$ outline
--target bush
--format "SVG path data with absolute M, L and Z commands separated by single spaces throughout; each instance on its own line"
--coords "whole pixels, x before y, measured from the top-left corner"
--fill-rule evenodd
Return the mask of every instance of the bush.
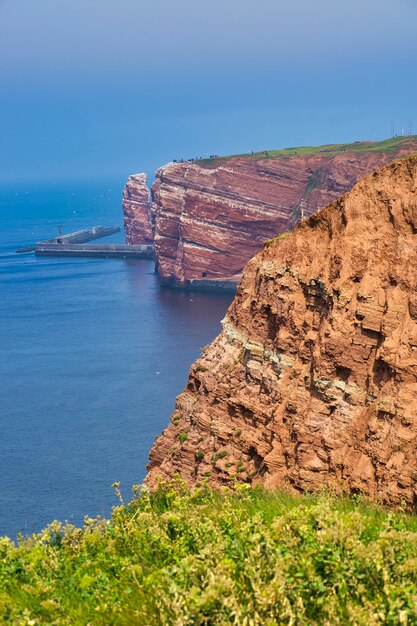
M 212 455 L 211 461 L 213 464 L 217 462 L 217 460 L 225 458 L 228 456 L 228 452 L 225 450 L 221 450 L 223 451 L 216 452 L 216 453 Z
M 15 544 L 7 538 L 0 539 L 0 622 L 9 624 L 104 625 L 244 625 L 342 625 L 417 624 L 417 517 L 400 512 L 391 512 L 357 501 L 333 498 L 327 495 L 298 497 L 280 493 L 272 493 L 242 485 L 235 492 L 217 493 L 203 487 L 191 494 L 183 485 L 166 484 L 153 493 L 136 487 L 137 497 L 128 505 L 115 507 L 111 520 L 86 518 L 83 529 L 54 522 L 42 532 Z

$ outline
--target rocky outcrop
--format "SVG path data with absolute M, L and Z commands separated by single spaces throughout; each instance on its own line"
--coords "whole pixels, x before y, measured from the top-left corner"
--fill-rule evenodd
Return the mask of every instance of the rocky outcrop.
M 147 177 L 144 173 L 130 176 L 129 177 L 123 193 L 123 205 L 126 242 L 131 245 L 136 244 L 152 245 L 154 240 L 151 217 L 150 192 L 147 185 Z
M 412 138 L 398 138 L 380 143 L 364 143 L 308 149 L 292 149 L 266 155 L 262 154 L 182 163 L 171 163 L 159 169 L 152 190 L 153 202 L 152 211 L 155 235 L 155 253 L 158 272 L 163 283 L 181 286 L 191 286 L 190 281 L 196 279 L 223 279 L 240 274 L 245 263 L 260 250 L 265 240 L 275 236 L 293 227 L 299 221 L 302 211 L 307 216 L 346 192 L 365 174 L 381 167 L 401 155 L 417 151 L 417 140 Z M 136 236 L 128 231 L 129 240 L 134 241 Z M 142 220 L 139 214 L 134 223 L 138 223 Z
M 152 448 L 147 485 L 154 486 L 160 478 L 169 478 L 179 472 L 189 484 L 207 479 L 212 485 L 232 485 L 237 481 L 261 483 L 269 487 L 289 486 L 298 490 L 317 490 L 328 484 L 335 490 L 362 493 L 387 503 L 416 505 L 417 493 L 417 157 L 408 157 L 362 179 L 349 193 L 300 224 L 293 232 L 266 243 L 260 253 L 247 264 L 237 295 L 223 321 L 223 331 L 192 367 L 185 391 L 178 397 L 171 423 Z

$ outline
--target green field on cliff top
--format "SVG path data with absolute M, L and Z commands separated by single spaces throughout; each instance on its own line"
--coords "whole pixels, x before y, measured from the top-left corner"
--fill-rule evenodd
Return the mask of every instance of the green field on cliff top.
M 155 626 L 218 625 L 261 626 L 315 624 L 333 626 L 340 625 L 417 624 L 417 517 L 401 511 L 387 511 L 357 499 L 337 498 L 329 494 L 299 497 L 240 486 L 235 492 L 219 493 L 202 487 L 192 495 L 181 485 L 160 487 L 154 494 L 136 488 L 133 502 L 114 508 L 112 520 L 86 519 L 83 529 L 55 522 L 39 534 L 19 541 L 17 545 L 7 538 L 0 539 L 0 619 L 2 623 L 25 625 L 144 625 Z
M 267 155 L 262 152 L 239 154 L 224 156 L 220 156 L 209 159 L 203 159 L 198 161 L 199 164 L 208 165 L 215 165 L 226 159 L 240 157 L 244 157 L 257 160 L 264 158 L 272 158 L 298 156 L 308 156 L 320 154 L 327 154 L 330 156 L 345 152 L 352 152 L 356 153 L 365 152 L 379 152 L 394 153 L 404 144 L 408 142 L 417 142 L 417 135 L 411 136 L 403 136 L 390 138 L 379 142 L 361 141 L 348 144 L 331 144 L 319 146 L 305 146 L 288 148 L 277 150 L 269 150 Z

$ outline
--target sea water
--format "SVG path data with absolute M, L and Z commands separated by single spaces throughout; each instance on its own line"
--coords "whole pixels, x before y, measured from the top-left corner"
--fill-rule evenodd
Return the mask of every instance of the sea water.
M 140 260 L 35 257 L 33 253 L 15 254 L 16 249 L 56 235 L 59 223 L 65 232 L 98 225 L 122 225 L 121 196 L 124 180 L 1 185 L 0 193 L 0 535 L 37 532 L 54 519 L 80 524 L 85 516 L 108 515 L 116 501 L 111 484 L 120 480 L 125 498 L 129 499 L 131 486 L 144 480 L 149 451 L 154 440 L 168 424 L 176 397 L 185 385 L 190 364 L 199 356 L 202 347 L 213 339 L 220 330 L 220 322 L 231 300 L 230 296 L 176 291 L 160 288 L 152 261 Z M 102 243 L 125 242 L 122 233 L 103 239 Z

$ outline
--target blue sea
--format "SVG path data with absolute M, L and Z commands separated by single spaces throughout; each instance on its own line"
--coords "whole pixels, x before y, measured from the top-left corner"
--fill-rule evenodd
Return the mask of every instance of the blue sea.
M 56 236 L 58 224 L 67 232 L 96 225 L 123 225 L 121 199 L 123 180 L 1 185 L 0 192 L 0 535 L 28 534 L 41 529 L 54 519 L 80 524 L 85 516 L 109 515 L 116 500 L 112 487 L 113 482 L 120 481 L 125 498 L 130 499 L 132 485 L 140 483 L 145 476 L 149 449 L 168 422 L 176 397 L 185 385 L 189 368 L 204 346 L 220 332 L 220 322 L 231 300 L 229 296 L 176 291 L 160 288 L 152 262 L 144 260 L 42 258 L 29 254 L 16 254 L 14 249 Z M 125 242 L 122 233 L 100 240 L 104 243 Z

